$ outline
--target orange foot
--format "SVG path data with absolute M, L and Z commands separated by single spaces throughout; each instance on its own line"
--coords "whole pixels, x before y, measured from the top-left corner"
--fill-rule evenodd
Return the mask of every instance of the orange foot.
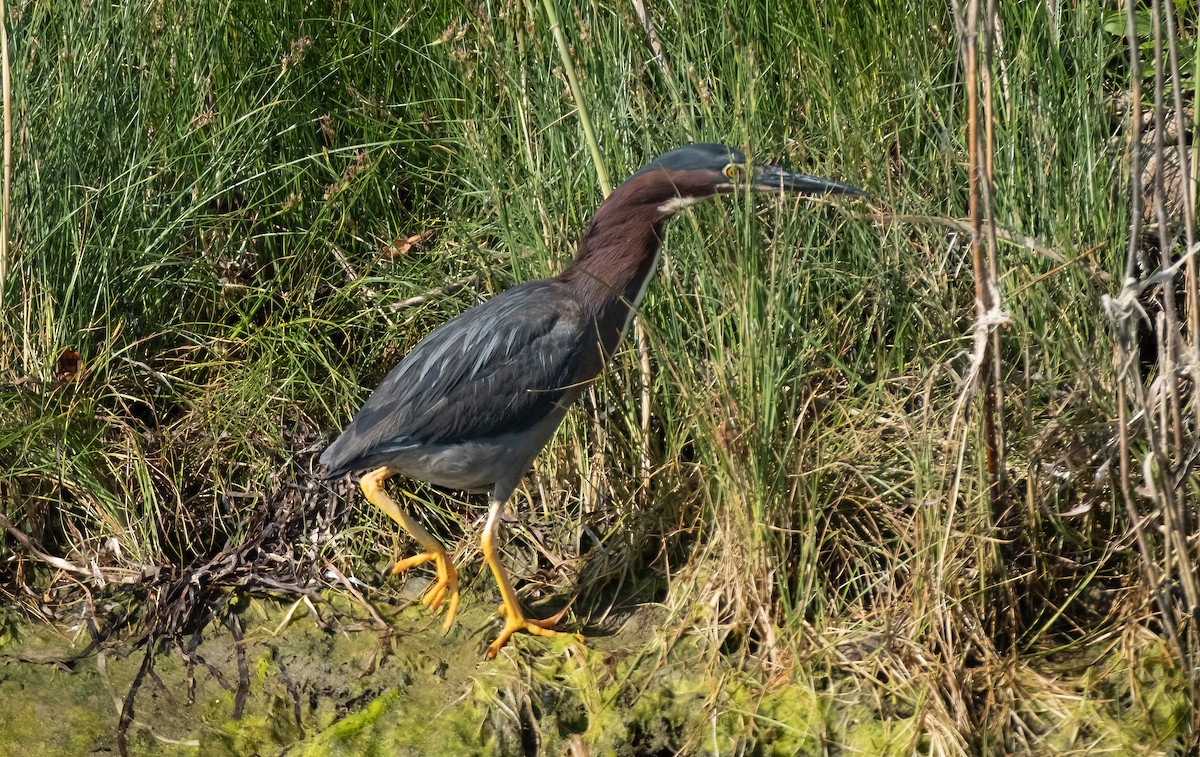
M 422 597 L 421 603 L 432 611 L 436 611 L 448 594 L 447 614 L 443 629 L 448 631 L 454 622 L 460 597 L 457 585 L 457 572 L 445 551 L 422 553 L 397 562 L 387 569 L 390 574 L 397 575 L 413 567 L 432 561 L 436 561 L 437 578 Z
M 489 645 L 486 655 L 487 659 L 494 659 L 500 650 L 516 632 L 525 632 L 533 635 L 546 637 L 563 635 L 572 636 L 582 643 L 586 639 L 580 634 L 574 634 L 552 630 L 554 626 L 560 622 L 569 610 L 570 605 L 548 619 L 527 619 L 519 607 L 515 608 L 517 612 L 511 612 L 507 604 L 499 606 L 499 614 L 506 619 L 504 627 L 496 639 Z

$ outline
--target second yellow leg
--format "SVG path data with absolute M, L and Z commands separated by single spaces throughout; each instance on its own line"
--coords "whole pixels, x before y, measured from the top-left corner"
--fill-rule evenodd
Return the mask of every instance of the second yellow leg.
M 494 499 L 481 538 L 481 544 L 484 557 L 496 580 L 502 597 L 502 604 L 499 611 L 504 618 L 504 627 L 499 635 L 487 649 L 487 659 L 494 658 L 515 632 L 519 631 L 541 636 L 553 636 L 562 634 L 552 629 L 567 612 L 567 607 L 551 618 L 542 620 L 526 618 L 520 603 L 503 567 L 499 561 L 495 543 L 495 536 L 505 504 L 504 500 Z M 582 642 L 582 635 L 571 634 Z
M 422 598 L 422 604 L 435 612 L 444 600 L 448 598 L 447 613 L 444 627 L 447 631 L 454 622 L 459 601 L 459 593 L 457 585 L 457 573 L 443 545 L 415 519 L 403 511 L 387 494 L 382 484 L 398 471 L 385 466 L 363 476 L 360 485 L 367 500 L 383 511 L 419 542 L 425 551 L 396 563 L 389 569 L 393 575 L 430 561 L 436 561 L 437 578 Z

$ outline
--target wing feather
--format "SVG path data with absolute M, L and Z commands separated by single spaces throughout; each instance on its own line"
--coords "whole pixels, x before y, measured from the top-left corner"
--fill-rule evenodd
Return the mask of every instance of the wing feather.
M 577 369 L 585 335 L 579 306 L 554 278 L 520 284 L 444 323 L 410 351 L 380 384 L 336 441 L 322 454 L 321 461 L 331 476 L 384 463 L 399 451 L 424 445 L 445 444 L 488 438 L 527 428 L 548 415 L 569 388 Z

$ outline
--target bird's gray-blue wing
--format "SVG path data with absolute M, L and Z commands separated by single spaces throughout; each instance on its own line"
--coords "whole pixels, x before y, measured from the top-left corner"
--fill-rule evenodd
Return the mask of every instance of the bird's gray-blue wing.
M 321 455 L 329 476 L 385 464 L 395 453 L 418 446 L 480 440 L 528 428 L 551 413 L 573 382 L 586 334 L 577 303 L 564 292 L 560 282 L 552 279 L 529 282 L 508 290 L 440 326 L 408 353 L 380 384 L 338 439 Z

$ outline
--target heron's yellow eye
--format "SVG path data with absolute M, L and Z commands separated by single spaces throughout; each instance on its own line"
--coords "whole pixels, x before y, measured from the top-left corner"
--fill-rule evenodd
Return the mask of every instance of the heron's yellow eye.
M 731 163 L 724 168 L 723 172 L 725 176 L 733 180 L 738 180 L 742 175 L 744 168 L 741 164 Z

